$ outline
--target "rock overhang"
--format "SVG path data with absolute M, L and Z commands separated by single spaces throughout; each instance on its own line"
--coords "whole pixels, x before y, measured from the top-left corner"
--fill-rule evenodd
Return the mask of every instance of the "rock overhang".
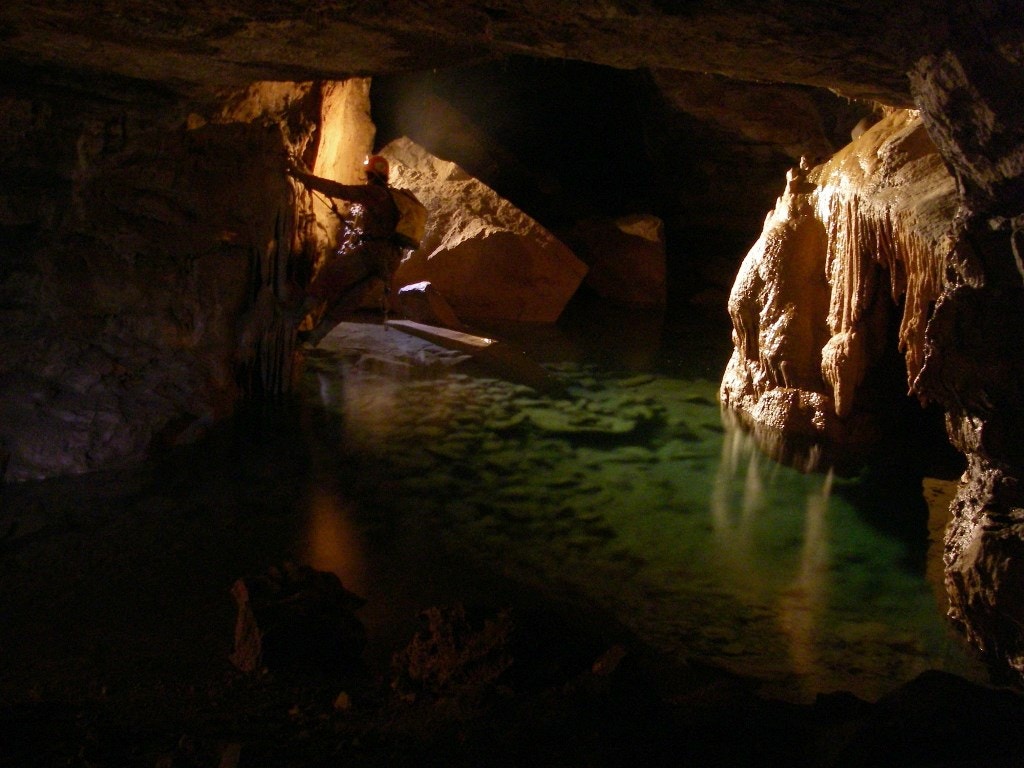
M 908 105 L 911 99 L 906 74 L 915 54 L 943 36 L 944 20 L 960 3 L 939 1 L 896 7 L 878 0 L 859 3 L 855 9 L 776 2 L 689 3 L 684 10 L 665 3 L 585 2 L 390 3 L 386 4 L 286 4 L 247 0 L 170 7 L 151 0 L 123 0 L 89 6 L 46 0 L 7 3 L 0 13 L 0 59 L 90 69 L 147 80 L 205 86 L 241 85 L 256 80 L 336 79 L 447 66 L 510 55 L 576 59 L 619 68 L 656 68 L 719 73 L 738 80 L 801 83 L 834 90 L 848 97 Z

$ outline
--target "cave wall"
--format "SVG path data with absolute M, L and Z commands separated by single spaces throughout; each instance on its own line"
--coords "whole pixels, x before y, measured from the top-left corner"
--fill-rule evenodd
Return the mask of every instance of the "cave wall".
M 0 447 L 7 481 L 81 472 L 137 461 L 155 448 L 196 438 L 207 426 L 231 411 L 248 374 L 238 348 L 254 295 L 286 266 L 293 227 L 292 191 L 282 172 L 285 141 L 279 123 L 197 115 L 171 93 L 115 81 L 107 98 L 98 97 L 72 76 L 27 81 L 23 72 L 18 84 L 5 83 L 2 90 L 4 184 L 0 196 L 0 301 L 4 332 L 0 336 Z
M 919 384 L 923 392 L 946 409 L 949 435 L 954 445 L 968 457 L 968 467 L 951 508 L 954 517 L 945 540 L 946 581 L 953 619 L 961 623 L 970 638 L 992 658 L 1024 674 L 1024 465 L 1024 351 L 1018 339 L 1024 320 L 1024 127 L 1019 108 L 1024 101 L 1024 50 L 1006 42 L 1013 29 L 985 25 L 984 17 L 972 21 L 994 44 L 990 50 L 963 43 L 919 60 L 909 77 L 929 131 L 957 179 L 961 203 L 948 233 L 954 249 L 942 292 L 928 326 L 926 355 Z
M 253 323 L 254 296 L 286 297 L 290 268 L 279 258 L 290 224 L 278 215 L 291 192 L 275 166 L 281 149 L 309 143 L 280 137 L 316 124 L 317 108 L 303 119 L 295 112 L 276 125 L 212 120 L 227 95 L 259 81 L 324 81 L 456 65 L 517 55 L 578 60 L 615 68 L 711 74 L 736 82 L 809 86 L 894 107 L 915 107 L 957 185 L 958 209 L 947 234 L 949 255 L 935 307 L 928 310 L 917 393 L 947 410 L 950 437 L 969 459 L 945 551 L 952 612 L 977 642 L 1018 670 L 1024 667 L 1022 539 L 1022 365 L 1017 337 L 1022 317 L 1024 178 L 1024 20 L 1017 0 L 925 0 L 921 2 L 795 3 L 780 0 L 674 3 L 588 0 L 288 5 L 252 0 L 169 6 L 150 0 L 119 0 L 91 5 L 50 0 L 15 0 L 0 7 L 2 169 L 0 173 L 0 328 L 0 459 L 8 479 L 108 465 L 137 455 L 147 441 L 175 440 L 229 407 L 239 384 L 230 375 L 237 352 L 231 340 L 250 333 L 249 350 L 271 347 L 252 358 L 249 374 L 273 385 L 289 346 L 266 322 Z M 58 445 L 46 460 L 26 445 Z M 679 169 L 693 162 L 682 147 Z

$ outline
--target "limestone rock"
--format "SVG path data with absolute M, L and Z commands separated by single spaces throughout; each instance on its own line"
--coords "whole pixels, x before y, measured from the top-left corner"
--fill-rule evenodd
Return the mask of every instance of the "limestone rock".
M 1024 384 L 1024 351 L 1017 332 L 1024 321 L 1024 292 L 1020 291 L 1024 263 L 1024 124 L 1019 118 L 1024 85 L 1019 48 L 998 42 L 986 47 L 967 37 L 919 58 L 907 75 L 929 134 L 957 178 L 961 202 L 948 233 L 954 253 L 943 289 L 928 325 L 925 364 L 916 383 L 925 397 L 944 406 L 950 442 L 969 457 L 946 534 L 944 559 L 951 614 L 988 659 L 1024 675 L 1024 615 L 1022 557 L 1024 486 L 1021 481 L 1024 458 L 1024 411 L 1020 406 Z M 1000 22 L 993 27 L 994 37 L 1007 42 L 1015 33 L 1015 25 Z
M 107 468 L 141 460 L 156 447 L 191 440 L 215 420 L 229 413 L 238 394 L 235 356 L 254 265 L 280 254 L 275 224 L 288 204 L 287 187 L 275 156 L 283 152 L 280 137 L 257 123 L 210 123 L 193 130 L 166 131 L 161 105 L 126 111 L 122 105 L 68 104 L 61 115 L 48 112 L 41 127 L 27 100 L 10 99 L 5 113 L 10 126 L 22 125 L 21 134 L 4 149 L 5 164 L 38 192 L 18 206 L 0 205 L 0 229 L 37 232 L 17 246 L 18 258 L 6 261 L 0 283 L 4 333 L 0 334 L 0 445 L 9 455 L 5 479 L 18 481 Z M 52 133 L 50 142 L 41 142 L 31 129 L 34 124 Z M 45 144 L 78 147 L 77 153 L 51 152 Z
M 398 302 L 401 313 L 408 319 L 421 323 L 440 326 L 456 330 L 463 330 L 463 325 L 454 311 L 441 294 L 433 286 L 430 282 L 425 281 L 403 286 L 398 292 Z
M 602 297 L 620 304 L 641 307 L 659 307 L 664 305 L 667 297 L 664 223 L 653 215 L 633 214 L 610 220 L 591 220 L 579 223 L 566 236 L 567 241 L 589 268 L 584 283 Z
M 1024 675 L 1024 639 L 1020 631 L 1020 622 L 1024 615 L 1024 597 L 1020 588 L 1024 580 L 1024 508 L 1012 508 L 1003 512 L 996 508 L 990 508 L 968 525 L 963 514 L 959 513 L 952 529 L 961 528 L 963 546 L 957 549 L 946 570 L 951 616 L 962 624 L 973 643 L 993 659 L 1006 664 L 1020 675 Z M 962 496 L 954 504 L 955 511 L 961 513 L 966 511 Z
M 717 125 L 742 137 L 748 144 L 777 146 L 794 161 L 806 156 L 822 162 L 847 142 L 851 131 L 870 109 L 864 105 L 828 98 L 814 89 L 790 85 L 744 82 L 706 73 L 681 72 L 676 70 L 656 70 L 652 75 L 661 92 L 675 108 Z M 834 125 L 834 130 L 827 130 L 825 125 Z
M 388 72 L 450 65 L 510 52 L 539 57 L 571 58 L 626 69 L 649 67 L 718 72 L 743 80 L 798 82 L 835 89 L 844 95 L 905 104 L 909 102 L 905 71 L 914 54 L 950 34 L 943 16 L 917 4 L 898 6 L 871 0 L 853 18 L 827 6 L 744 1 L 731 3 L 726 12 L 714 5 L 680 9 L 673 5 L 597 1 L 515 4 L 487 2 L 359 4 L 343 8 L 280 4 L 271 9 L 256 0 L 238 0 L 228 5 L 170 6 L 150 0 L 136 0 L 93 7 L 48 0 L 4 4 L 0 51 L 8 61 L 65 62 L 85 70 L 117 72 L 120 76 L 187 83 L 246 84 L 255 80 L 334 79 L 339 72 Z
M 953 182 L 915 113 L 897 110 L 827 161 L 814 169 L 796 169 L 789 174 L 786 191 L 765 221 L 764 231 L 743 262 L 729 300 L 735 348 L 721 385 L 721 400 L 753 424 L 804 436 L 853 445 L 874 434 L 869 415 L 877 404 L 858 400 L 862 386 L 885 353 L 887 319 L 896 309 L 895 301 L 905 296 L 898 343 L 905 354 L 908 387 L 912 392 L 924 362 L 924 331 L 931 305 L 941 290 L 943 269 L 949 257 L 944 228 L 952 218 L 956 199 Z
M 381 152 L 392 164 L 391 185 L 412 190 L 428 209 L 427 229 L 422 245 L 403 261 L 394 275 L 396 287 L 428 281 L 442 293 L 460 317 L 467 319 L 492 319 L 554 323 L 586 274 L 586 266 L 546 229 L 453 163 L 432 156 L 409 139 L 401 138 L 389 143 Z

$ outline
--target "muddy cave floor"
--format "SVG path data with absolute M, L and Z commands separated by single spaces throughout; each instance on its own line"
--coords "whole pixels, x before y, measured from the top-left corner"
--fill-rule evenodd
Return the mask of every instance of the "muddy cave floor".
M 229 591 L 234 580 L 303 554 L 300 510 L 310 507 L 311 431 L 323 429 L 302 403 L 291 402 L 219 427 L 199 445 L 173 451 L 139 469 L 1 489 L 0 521 L 0 766 L 332 766 L 336 765 L 623 766 L 1018 766 L 1024 764 L 1024 745 L 1018 737 L 1024 703 L 1017 692 L 981 686 L 941 671 L 926 672 L 873 703 L 844 692 L 820 695 L 811 703 L 793 703 L 761 695 L 758 682 L 706 664 L 668 659 L 580 597 L 540 590 L 484 561 L 468 559 L 440 538 L 422 547 L 424 532 L 406 518 L 382 519 L 361 533 L 373 542 L 361 555 L 374 583 L 358 585 L 368 604 L 358 612 L 370 632 L 360 667 L 342 672 L 298 668 L 242 673 L 230 664 L 236 608 Z M 415 691 L 394 689 L 392 659 L 415 635 L 423 608 L 463 604 L 477 626 L 507 609 L 512 628 L 498 650 L 512 662 L 503 671 L 470 669 L 447 685 Z

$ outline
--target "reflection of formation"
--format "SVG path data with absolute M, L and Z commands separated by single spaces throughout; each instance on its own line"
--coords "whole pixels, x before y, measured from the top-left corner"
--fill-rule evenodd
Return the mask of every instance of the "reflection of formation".
M 722 447 L 722 454 L 711 498 L 714 538 L 720 557 L 734 569 L 737 574 L 749 573 L 747 565 L 753 558 L 752 522 L 763 500 L 763 490 L 759 467 L 761 457 L 757 450 L 752 448 L 749 436 L 739 428 L 727 426 Z M 734 481 L 744 468 L 745 463 L 745 481 L 737 519 L 734 509 L 733 492 Z
M 828 508 L 833 476 L 830 469 L 820 490 L 808 495 L 803 543 L 798 574 L 791 587 L 782 594 L 780 602 L 780 623 L 790 642 L 790 650 L 794 672 L 802 676 L 815 676 L 821 669 L 821 663 L 816 650 L 815 631 L 816 620 L 824 610 L 828 592 L 829 551 L 825 516 Z
M 750 450 L 755 451 L 759 450 L 775 461 L 805 473 L 820 471 L 833 465 L 838 461 L 856 461 L 858 457 L 853 453 L 826 449 L 825 444 L 810 438 L 788 435 L 782 431 L 759 423 L 749 423 L 738 413 L 730 409 L 723 409 L 722 416 L 728 430 L 743 436 L 743 440 L 750 443 Z
M 727 427 L 723 442 L 722 455 L 711 499 L 713 529 L 719 562 L 725 564 L 736 588 L 768 603 L 776 599 L 772 591 L 773 575 L 786 566 L 781 557 L 767 561 L 758 557 L 760 552 L 775 549 L 773 542 L 785 536 L 785 532 L 770 528 L 759 530 L 758 519 L 770 502 L 766 497 L 779 466 L 762 455 L 753 436 L 741 428 Z M 828 600 L 829 547 L 826 517 L 832 488 L 833 474 L 830 469 L 819 487 L 807 495 L 801 547 L 795 578 L 779 591 L 778 606 L 780 627 L 788 640 L 793 672 L 811 682 L 824 672 L 816 645 L 816 629 Z M 742 476 L 742 493 L 737 496 L 732 489 L 738 488 Z

